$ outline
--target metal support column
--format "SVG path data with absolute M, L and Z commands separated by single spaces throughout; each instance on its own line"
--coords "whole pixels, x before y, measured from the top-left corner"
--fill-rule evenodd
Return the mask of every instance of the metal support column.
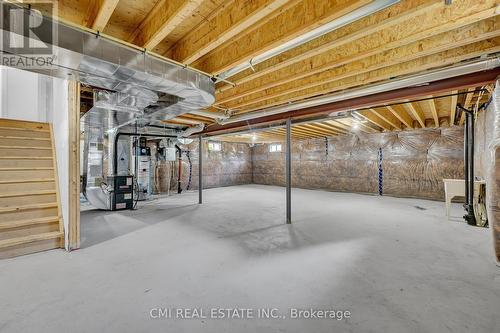
M 203 203 L 203 140 L 200 133 L 198 137 L 198 203 L 201 204 Z
M 198 146 L 199 152 L 199 170 L 198 175 L 199 187 L 198 191 L 199 195 L 199 204 L 202 204 L 202 200 L 203 180 L 202 168 L 203 152 L 203 146 L 202 135 L 199 135 L 198 139 L 199 143 L 199 148 Z
M 468 198 L 467 197 L 468 207 L 468 213 L 465 218 L 468 224 L 472 225 L 476 225 L 474 210 L 474 181 L 475 183 L 474 174 L 474 113 L 471 111 L 466 111 L 466 120 L 468 124 L 468 159 L 468 185 L 467 183 L 468 188 L 467 192 Z
M 464 207 L 467 212 L 468 210 L 469 200 L 469 196 L 468 192 L 469 188 L 469 146 L 469 124 L 467 120 L 467 113 L 465 113 L 466 121 L 465 120 L 464 133 L 464 170 L 465 192 L 465 200 Z M 463 110 L 462 108 L 462 112 L 467 112 Z
M 459 104 L 457 108 L 464 112 L 465 116 L 464 141 L 464 167 L 465 189 L 465 197 L 466 201 L 464 205 L 466 212 L 464 218 L 469 225 L 477 225 L 474 210 L 474 134 L 474 110 L 469 110 L 463 107 Z
M 286 223 L 291 225 L 291 148 L 291 120 L 292 119 L 288 118 L 286 124 Z

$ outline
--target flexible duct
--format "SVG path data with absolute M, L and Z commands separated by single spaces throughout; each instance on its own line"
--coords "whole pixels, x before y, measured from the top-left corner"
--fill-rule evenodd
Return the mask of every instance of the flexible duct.
M 215 112 L 200 110 L 194 110 L 189 112 L 191 114 L 209 118 L 214 119 L 226 119 L 230 117 L 224 113 L 220 112 Z
M 223 125 L 252 119 L 306 108 L 330 103 L 374 94 L 382 92 L 426 84 L 430 82 L 486 70 L 492 69 L 500 66 L 500 57 L 494 57 L 492 58 L 463 64 L 421 74 L 414 75 L 399 79 L 391 80 L 386 82 L 348 90 L 341 92 L 309 99 L 305 101 L 287 105 L 274 107 L 255 112 L 240 114 L 225 120 L 219 120 L 219 124 Z
M 198 124 L 198 125 L 190 127 L 183 131 L 178 134 L 178 137 L 188 137 L 196 133 L 202 132 L 205 127 L 205 124 Z

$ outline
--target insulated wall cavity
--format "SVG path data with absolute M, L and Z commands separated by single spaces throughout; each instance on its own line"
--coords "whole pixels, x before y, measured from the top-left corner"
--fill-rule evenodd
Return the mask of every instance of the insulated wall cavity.
M 292 143 L 292 186 L 303 188 L 378 194 L 380 184 L 383 195 L 444 200 L 444 189 L 442 180 L 446 178 L 463 179 L 463 129 L 459 127 L 436 129 L 425 129 L 403 132 L 364 134 L 297 141 Z M 253 164 L 253 179 L 256 184 L 285 185 L 284 165 L 285 157 L 284 152 L 269 152 L 269 144 L 254 147 Z
M 489 225 L 492 230 L 496 257 L 498 262 L 500 262 L 500 90 L 498 80 L 492 97 L 492 101 L 486 110 L 479 113 L 476 120 L 475 127 L 475 176 L 486 180 L 486 202 Z
M 203 140 L 203 188 L 210 188 L 237 185 L 252 184 L 252 149 L 246 144 L 221 142 L 221 151 L 208 151 L 208 141 Z M 172 192 L 177 190 L 177 183 L 179 167 L 178 160 L 174 162 L 164 161 L 158 161 L 154 158 L 152 163 L 153 183 L 153 193 L 167 193 L 169 188 Z M 188 184 L 190 190 L 194 190 L 198 189 L 198 141 L 194 140 L 190 145 L 179 145 L 183 152 L 181 166 L 181 186 L 182 190 L 188 189 Z M 152 156 L 156 156 L 156 143 L 150 142 L 151 152 Z M 189 160 L 187 155 L 189 150 Z

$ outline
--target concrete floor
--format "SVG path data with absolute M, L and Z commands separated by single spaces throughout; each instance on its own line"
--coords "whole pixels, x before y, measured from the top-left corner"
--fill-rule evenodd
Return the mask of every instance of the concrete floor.
M 453 222 L 446 222 L 442 202 L 293 189 L 293 225 L 284 225 L 284 189 L 276 187 L 249 185 L 205 190 L 205 204 L 197 206 L 197 193 L 189 193 L 140 205 L 137 211 L 107 212 L 88 211 L 82 213 L 83 249 L 70 253 L 58 250 L 0 261 L 0 332 L 11 332 L 230 332 L 500 332 L 500 269 L 493 261 L 491 230 L 470 227 L 460 222 L 461 208 L 457 203 L 452 207 Z M 353 315 L 349 320 L 315 319 L 304 320 L 280 319 L 150 319 L 149 311 L 156 307 L 191 308 L 237 307 L 242 308 L 276 308 L 287 316 L 289 308 L 348 309 Z

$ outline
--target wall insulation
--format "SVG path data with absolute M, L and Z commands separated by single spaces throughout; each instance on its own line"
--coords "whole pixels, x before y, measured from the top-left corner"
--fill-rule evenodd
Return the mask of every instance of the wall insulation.
M 444 189 L 442 178 L 456 178 L 463 179 L 463 129 L 458 126 L 449 128 L 427 129 L 399 132 L 364 134 L 307 140 L 292 143 L 292 187 L 378 194 L 380 182 L 383 195 L 444 200 Z M 254 148 L 253 161 L 253 174 L 254 184 L 285 185 L 284 165 L 285 159 L 284 152 L 269 152 L 269 145 L 259 145 Z M 380 149 L 382 153 L 381 173 L 379 169 Z
M 248 144 L 229 143 L 223 142 L 221 151 L 208 151 L 208 141 L 203 141 L 203 174 L 204 188 L 211 188 L 225 186 L 248 184 L 252 183 L 252 152 Z M 176 191 L 177 187 L 178 162 L 161 161 L 158 165 L 155 161 L 152 166 L 152 171 L 157 173 L 153 183 L 153 189 L 154 193 L 166 193 L 170 182 L 170 191 Z M 189 182 L 190 169 L 186 151 L 188 151 L 192 165 L 191 172 L 191 180 L 189 189 L 198 189 L 198 143 L 197 140 L 188 145 L 179 145 L 184 152 L 182 156 L 181 187 L 185 191 Z M 152 148 L 152 156 L 156 153 L 155 145 L 150 145 Z
M 475 177 L 486 180 L 486 201 L 489 225 L 492 230 L 495 250 L 497 261 L 500 262 L 500 167 L 498 167 L 500 160 L 500 91 L 498 83 L 493 94 L 492 101 L 486 110 L 479 113 L 476 120 L 475 127 L 475 149 L 474 153 L 475 167 Z

